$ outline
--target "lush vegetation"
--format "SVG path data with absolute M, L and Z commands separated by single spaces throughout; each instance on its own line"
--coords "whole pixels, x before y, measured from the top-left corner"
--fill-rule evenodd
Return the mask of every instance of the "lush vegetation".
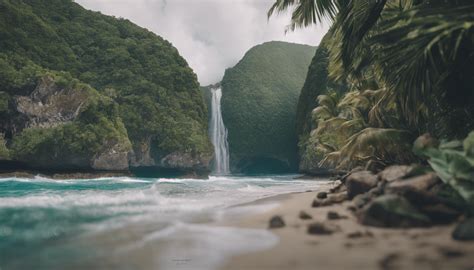
M 297 101 L 307 70 L 311 56 L 314 54 L 315 48 L 310 46 L 293 44 L 281 42 L 270 42 L 252 48 L 236 66 L 227 70 L 222 82 L 223 91 L 222 106 L 224 121 L 229 133 L 228 137 L 230 150 L 231 166 L 239 170 L 255 166 L 270 170 L 274 167 L 271 163 L 272 159 L 278 160 L 286 170 L 296 168 L 296 151 L 295 118 Z
M 418 154 L 423 158 L 427 158 L 429 163 L 443 181 L 457 191 L 461 197 L 465 200 L 470 207 L 473 215 L 474 213 L 474 132 L 471 132 L 463 141 L 457 140 L 447 142 L 445 141 L 440 143 L 426 135 L 419 138 L 415 143 L 414 148 L 414 152 Z
M 146 141 L 151 141 L 154 153 L 160 157 L 172 152 L 188 152 L 211 155 L 212 147 L 207 137 L 207 112 L 199 88 L 196 76 L 175 48 L 168 42 L 150 32 L 135 25 L 127 20 L 106 16 L 96 12 L 88 11 L 70 0 L 24 0 L 18 1 L 0 0 L 0 115 L 11 118 L 13 112 L 8 112 L 8 103 L 14 95 L 28 95 L 36 86 L 38 78 L 47 74 L 57 74 L 57 84 L 65 87 L 69 83 L 82 83 L 98 90 L 97 96 L 83 115 L 88 115 L 76 122 L 53 130 L 27 130 L 16 139 L 5 124 L 1 125 L 7 140 L 13 140 L 14 156 L 34 155 L 44 147 L 31 148 L 34 141 L 39 145 L 49 145 L 50 139 L 62 135 L 62 141 L 55 144 L 60 149 L 65 149 L 95 151 L 101 143 L 101 138 L 92 138 L 102 133 L 120 137 L 126 133 L 134 146 L 138 148 Z M 99 127 L 117 134 L 113 135 L 106 132 L 97 130 Z M 103 122 L 105 118 L 109 119 L 108 123 Z M 92 122 L 98 126 L 91 127 Z
M 294 29 L 327 20 L 333 24 L 330 31 L 316 54 L 300 99 L 301 112 L 298 116 L 298 129 L 301 160 L 315 167 L 325 166 L 348 168 L 375 162 L 385 165 L 392 163 L 405 163 L 415 159 L 410 151 L 405 151 L 417 135 L 427 132 L 442 138 L 464 138 L 474 127 L 474 92 L 472 88 L 474 77 L 472 73 L 474 66 L 474 6 L 471 1 L 462 0 L 448 1 L 415 1 L 395 0 L 373 1 L 351 1 L 339 0 L 327 1 L 277 0 L 269 11 L 269 15 L 292 8 L 293 14 L 289 29 Z M 348 92 L 341 94 L 339 85 L 344 85 Z M 303 97 L 308 97 L 312 101 L 304 102 Z M 331 104 L 326 103 L 327 99 L 333 99 Z M 321 82 L 317 88 L 315 82 Z

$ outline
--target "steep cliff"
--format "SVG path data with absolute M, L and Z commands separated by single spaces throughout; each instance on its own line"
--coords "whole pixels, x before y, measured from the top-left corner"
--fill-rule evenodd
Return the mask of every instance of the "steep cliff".
M 280 42 L 268 42 L 250 49 L 236 66 L 227 70 L 221 84 L 223 89 L 222 106 L 224 122 L 228 130 L 231 168 L 233 172 L 245 172 L 249 173 L 268 172 L 287 172 L 296 170 L 297 164 L 297 154 L 295 127 L 295 117 L 298 98 L 311 58 L 317 48 L 310 46 Z
M 328 168 L 321 168 L 318 164 L 321 160 L 323 156 L 318 156 L 318 152 L 316 148 L 317 144 L 315 142 L 319 139 L 312 132 L 315 127 L 315 123 L 312 117 L 312 111 L 318 106 L 317 98 L 319 95 L 326 94 L 330 90 L 341 93 L 346 91 L 346 85 L 337 84 L 330 79 L 328 75 L 329 55 L 328 47 L 331 37 L 330 32 L 325 35 L 318 47 L 309 67 L 300 96 L 298 101 L 296 117 L 296 129 L 298 140 L 299 171 L 305 173 L 314 174 L 325 173 Z
M 11 159 L 24 162 L 31 166 L 54 169 L 59 167 L 110 170 L 121 170 L 138 167 L 147 167 L 159 169 L 194 170 L 207 171 L 212 154 L 212 147 L 207 136 L 207 113 L 195 74 L 171 44 L 160 37 L 123 19 L 119 19 L 86 10 L 71 0 L 0 0 L 0 7 L 0 129 Z M 70 150 L 66 145 L 78 145 L 82 154 Z M 117 135 L 103 138 L 99 135 L 109 128 L 110 133 Z M 74 132 L 67 134 L 75 129 L 86 130 L 84 136 Z M 56 139 L 62 134 L 66 141 Z M 43 147 L 57 151 L 42 151 Z M 91 147 L 98 144 L 103 147 Z M 103 123 L 106 118 L 109 124 Z

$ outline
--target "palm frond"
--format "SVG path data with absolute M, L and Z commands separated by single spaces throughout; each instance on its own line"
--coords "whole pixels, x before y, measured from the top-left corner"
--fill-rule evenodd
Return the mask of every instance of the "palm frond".
M 366 161 L 370 159 L 374 159 L 383 160 L 387 162 L 398 163 L 402 164 L 410 162 L 414 159 L 411 149 L 413 138 L 412 134 L 408 131 L 396 129 L 372 128 L 366 128 L 350 137 L 345 145 L 340 149 L 341 155 L 340 166 L 348 168 L 357 165 L 357 162 L 362 160 Z
M 293 31 L 299 27 L 306 27 L 312 24 L 320 23 L 326 20 L 333 21 L 338 11 L 338 7 L 346 0 L 276 0 L 276 1 L 267 12 L 268 19 L 274 14 L 286 11 L 291 7 L 293 7 L 291 21 L 287 28 L 287 32 L 289 30 Z
M 401 13 L 383 22 L 381 26 L 383 30 L 371 40 L 377 50 L 372 53 L 378 55 L 377 64 L 381 66 L 383 79 L 401 102 L 401 110 L 412 125 L 416 125 L 425 111 L 423 105 L 433 108 L 433 97 L 441 98 L 450 90 L 440 87 L 445 79 L 451 75 L 453 65 L 463 60 L 466 56 L 466 48 L 472 48 L 473 44 L 472 37 L 474 33 L 474 4 L 469 5 L 437 8 L 416 7 Z

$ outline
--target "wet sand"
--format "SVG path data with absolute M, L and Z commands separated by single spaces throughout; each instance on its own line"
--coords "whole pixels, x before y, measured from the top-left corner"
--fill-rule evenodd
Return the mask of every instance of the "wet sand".
M 463 242 L 452 240 L 450 235 L 455 225 L 437 226 L 426 228 L 404 229 L 389 229 L 363 226 L 358 223 L 351 211 L 346 208 L 351 205 L 350 201 L 335 205 L 316 208 L 312 208 L 311 204 L 318 191 L 278 196 L 254 203 L 280 202 L 279 206 L 263 213 L 225 223 L 224 225 L 245 228 L 267 229 L 271 217 L 278 214 L 284 219 L 286 226 L 282 228 L 268 229 L 280 238 L 279 244 L 267 250 L 234 257 L 219 269 L 234 270 L 299 269 L 345 269 L 362 269 L 366 270 L 375 269 L 401 269 L 405 270 L 418 269 L 474 269 L 474 241 L 468 242 Z M 307 233 L 307 226 L 315 222 L 323 222 L 338 229 L 332 235 L 311 235 Z M 334 211 L 346 218 L 335 220 L 328 220 L 327 215 L 328 211 Z M 302 209 L 313 218 L 305 221 L 299 218 L 299 213 Z

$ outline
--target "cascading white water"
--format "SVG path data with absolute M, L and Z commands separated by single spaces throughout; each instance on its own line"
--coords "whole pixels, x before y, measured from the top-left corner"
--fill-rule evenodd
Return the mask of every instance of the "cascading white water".
M 213 173 L 217 175 L 226 175 L 230 173 L 229 166 L 229 156 L 227 136 L 227 130 L 225 126 L 222 118 L 221 107 L 221 103 L 222 91 L 221 87 L 211 88 L 212 97 L 211 104 L 211 108 L 210 135 L 215 150 L 214 169 Z

